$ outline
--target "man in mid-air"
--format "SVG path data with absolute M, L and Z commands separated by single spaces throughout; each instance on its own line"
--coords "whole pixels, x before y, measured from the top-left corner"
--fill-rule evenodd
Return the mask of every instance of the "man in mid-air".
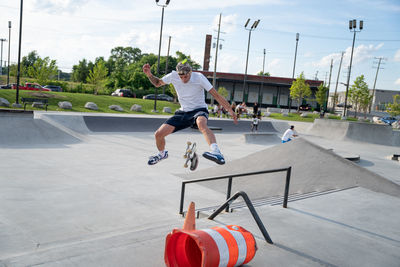
M 173 71 L 160 79 L 152 75 L 149 64 L 143 65 L 143 71 L 154 86 L 157 87 L 172 83 L 176 91 L 181 108 L 176 111 L 174 115 L 161 125 L 155 133 L 155 137 L 158 154 L 150 157 L 148 163 L 149 165 L 153 165 L 168 157 L 168 151 L 165 150 L 165 137 L 174 132 L 193 126 L 197 127 L 206 139 L 211 151 L 203 153 L 203 157 L 213 161 L 220 165 L 225 164 L 225 160 L 216 142 L 216 138 L 213 132 L 208 128 L 207 124 L 209 112 L 205 99 L 204 90 L 210 93 L 218 103 L 219 103 L 229 112 L 233 119 L 235 124 L 237 124 L 237 119 L 236 115 L 225 98 L 218 93 L 204 75 L 198 72 L 192 72 L 192 68 L 186 59 L 176 65 L 176 71 Z

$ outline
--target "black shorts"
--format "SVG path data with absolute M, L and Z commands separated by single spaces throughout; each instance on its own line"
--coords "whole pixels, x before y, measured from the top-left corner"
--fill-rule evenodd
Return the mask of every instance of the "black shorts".
M 174 132 L 190 127 L 192 127 L 197 128 L 196 121 L 197 117 L 202 116 L 206 117 L 208 120 L 209 111 L 205 108 L 199 108 L 201 109 L 196 109 L 192 111 L 186 112 L 179 110 L 175 112 L 175 114 L 164 123 L 175 127 Z

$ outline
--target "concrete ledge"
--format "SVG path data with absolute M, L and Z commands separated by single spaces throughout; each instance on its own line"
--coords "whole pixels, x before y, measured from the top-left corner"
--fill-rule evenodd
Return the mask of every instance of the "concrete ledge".
M 12 116 L 21 116 L 34 118 L 33 117 L 34 114 L 32 110 L 29 111 L 16 109 L 0 109 L 0 115 L 1 117 Z

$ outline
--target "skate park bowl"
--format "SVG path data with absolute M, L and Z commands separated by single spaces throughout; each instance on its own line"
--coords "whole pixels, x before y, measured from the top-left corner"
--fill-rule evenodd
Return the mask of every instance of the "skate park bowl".
M 244 133 L 244 141 L 245 143 L 258 144 L 275 144 L 280 142 L 280 139 L 276 132 L 264 132 L 262 133 Z
M 326 119 L 316 119 L 308 133 L 313 135 L 331 139 L 340 140 L 350 140 L 370 143 L 391 146 L 400 146 L 400 131 L 394 131 L 391 126 L 387 125 L 357 122 L 342 121 Z
M 169 159 L 152 166 L 147 166 L 147 157 L 154 152 L 154 131 L 168 117 L 157 115 L 108 114 L 36 111 L 30 114 L 0 116 L 0 162 L 2 174 L 0 178 L 0 266 L 164 266 L 165 235 L 183 222 L 178 212 L 181 183 L 186 180 L 292 166 L 288 208 L 275 204 L 263 203 L 254 207 L 274 241 L 273 245 L 266 243 L 254 221 L 249 220 L 249 209 L 243 208 L 220 214 L 216 220 L 200 218 L 197 222 L 200 230 L 229 225 L 240 225 L 253 234 L 258 246 L 257 253 L 251 262 L 251 266 L 371 266 L 398 267 L 400 237 L 398 229 L 400 202 L 398 162 L 386 157 L 399 154 L 398 147 L 378 145 L 352 139 L 349 129 L 340 137 L 326 138 L 325 134 L 305 136 L 314 124 L 299 125 L 295 122 L 262 121 L 256 137 L 250 134 L 251 121 L 242 119 L 237 126 L 231 120 L 209 119 L 209 126 L 223 129 L 215 132 L 228 163 L 220 166 L 203 158 L 195 172 L 184 172 L 182 156 L 186 140 L 195 138 L 201 151 L 207 150 L 208 146 L 200 132 L 190 129 L 168 137 Z M 286 177 L 282 173 L 234 179 L 232 192 L 244 190 L 252 200 L 283 195 Z M 192 184 L 187 187 L 186 201 L 199 201 L 199 208 L 222 204 L 226 199 L 226 182 Z M 359 154 L 369 162 L 370 166 L 364 167 L 344 159 L 334 151 L 347 150 Z M 279 143 L 279 136 L 292 122 L 300 133 L 300 137 L 286 144 Z M 277 141 L 245 142 L 245 133 L 251 138 L 271 138 Z M 312 141 L 320 139 L 327 143 L 320 145 Z M 397 181 L 389 181 L 388 171 Z

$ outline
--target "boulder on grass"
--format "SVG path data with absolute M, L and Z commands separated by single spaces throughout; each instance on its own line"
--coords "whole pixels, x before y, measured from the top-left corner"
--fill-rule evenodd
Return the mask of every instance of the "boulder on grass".
M 133 111 L 138 112 L 142 112 L 142 106 L 137 104 L 135 104 L 131 106 L 130 110 Z
M 0 98 L 0 106 L 9 107 L 10 104 L 7 99 L 4 98 Z
M 93 102 L 87 102 L 84 107 L 87 109 L 94 110 L 98 110 L 98 106 Z
M 122 110 L 123 112 L 123 108 L 121 106 L 117 105 L 111 105 L 110 104 L 109 109 L 121 112 Z
M 62 102 L 58 102 L 58 104 L 59 108 L 64 109 L 72 109 L 72 104 L 68 101 L 60 101 Z

